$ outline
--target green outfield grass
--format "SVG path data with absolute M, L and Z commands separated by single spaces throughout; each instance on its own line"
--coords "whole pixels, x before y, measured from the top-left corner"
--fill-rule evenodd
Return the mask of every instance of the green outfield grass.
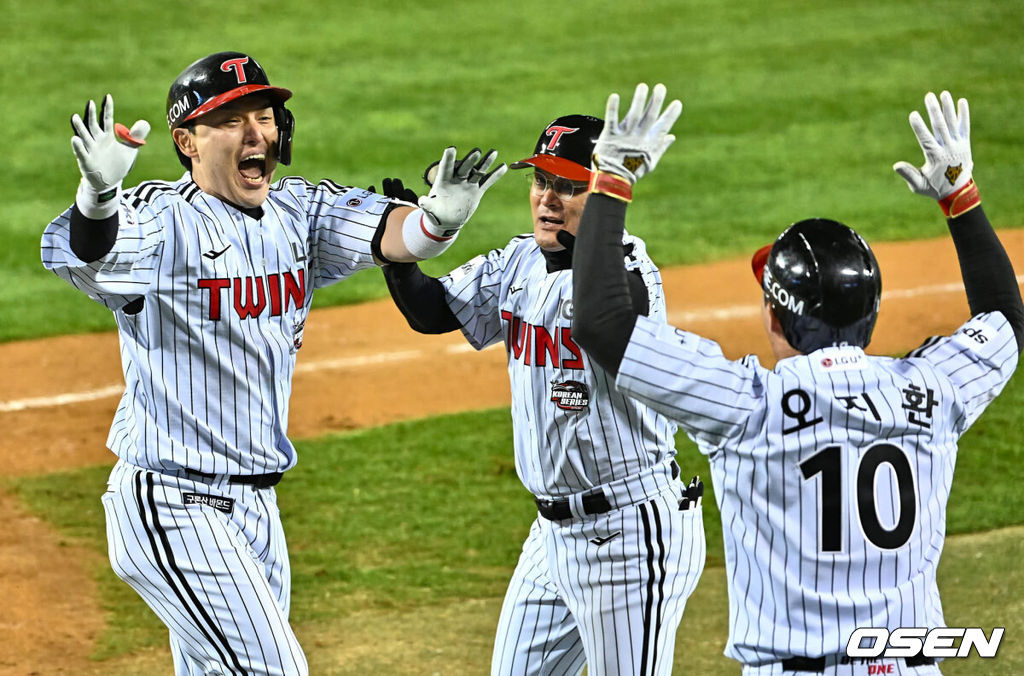
M 905 118 L 929 90 L 949 89 L 972 100 L 976 173 L 989 213 L 1000 226 L 1024 227 L 1024 204 L 1016 197 L 1024 162 L 1024 124 L 1021 119 L 1024 9 L 1018 2 L 940 0 L 811 2 L 804 0 L 594 2 L 553 5 L 546 1 L 415 3 L 252 2 L 234 5 L 202 0 L 149 4 L 112 0 L 99 7 L 85 2 L 1 0 L 0 45 L 5 176 L 0 188 L 6 216 L 0 222 L 0 340 L 113 328 L 109 313 L 40 268 L 38 242 L 44 225 L 72 201 L 79 174 L 70 151 L 68 117 L 90 99 L 113 93 L 119 121 L 147 118 L 155 128 L 127 183 L 181 175 L 163 119 L 168 84 L 191 60 L 221 49 L 247 50 L 259 58 L 275 83 L 295 90 L 290 106 L 298 119 L 294 164 L 286 172 L 364 186 L 393 174 L 413 184 L 447 144 L 494 146 L 507 161 L 526 155 L 546 122 L 569 111 L 602 115 L 609 92 L 629 93 L 637 81 L 662 82 L 685 103 L 675 145 L 638 188 L 628 227 L 648 240 L 653 257 L 662 265 L 710 260 L 759 246 L 787 224 L 808 216 L 832 216 L 859 228 L 870 241 L 938 236 L 945 230 L 936 208 L 911 195 L 889 167 L 897 160 L 919 161 L 920 153 Z M 452 250 L 424 267 L 437 275 L 529 228 L 524 182 L 511 173 L 494 188 Z M 357 301 L 385 294 L 379 273 L 370 270 L 318 294 L 318 305 Z
M 486 662 L 500 601 L 535 509 L 516 477 L 511 458 L 511 423 L 507 410 L 490 410 L 398 424 L 298 443 L 300 462 L 277 490 L 292 554 L 294 594 L 292 616 L 314 664 L 325 665 L 318 673 L 424 673 L 418 668 L 429 663 L 463 664 L 460 644 L 466 634 L 481 666 Z M 1006 626 L 1007 634 L 995 673 L 1016 674 L 1024 670 L 1024 647 L 1014 635 L 1024 629 L 1020 591 L 1024 576 L 1018 563 L 1023 548 L 1020 528 L 1007 534 L 992 530 L 1024 524 L 1024 499 L 1014 487 L 1024 482 L 1024 467 L 1019 446 L 991 442 L 1004 434 L 1007 416 L 1024 407 L 1024 381 L 1016 379 L 963 440 L 948 515 L 948 531 L 980 545 L 953 546 L 942 567 L 942 584 L 950 625 Z M 106 546 L 100 502 L 108 467 L 96 467 L 73 472 L 3 482 L 33 511 L 54 525 L 69 542 L 102 554 Z M 704 501 L 709 565 L 681 627 L 678 660 L 691 659 L 716 673 L 732 673 L 730 663 L 720 656 L 725 638 L 727 613 L 719 515 L 712 496 Z M 97 645 L 95 659 L 117 665 L 136 658 L 123 657 L 166 645 L 166 630 L 127 586 L 118 581 L 101 558 L 94 568 L 110 623 Z M 709 476 L 707 464 L 686 437 L 679 436 L 680 462 L 686 472 Z M 407 635 L 408 625 L 417 626 L 425 635 Z M 973 673 L 958 664 L 948 673 Z M 377 647 L 362 654 L 359 647 L 369 642 Z M 401 644 L 393 653 L 388 641 Z
M 217 50 L 238 49 L 259 57 L 274 83 L 296 91 L 289 105 L 298 120 L 294 163 L 278 172 L 365 186 L 396 175 L 412 185 L 446 145 L 496 147 L 507 162 L 527 155 L 546 122 L 570 111 L 602 115 L 608 92 L 629 95 L 637 81 L 662 82 L 685 104 L 674 147 L 638 187 L 628 223 L 660 265 L 695 263 L 748 252 L 797 219 L 824 215 L 848 222 L 872 241 L 942 236 L 946 230 L 937 207 L 910 193 L 890 168 L 895 160 L 921 161 L 906 117 L 931 89 L 971 99 L 975 174 L 996 227 L 1024 227 L 1019 185 L 1024 169 L 1023 5 L 1013 1 L 707 0 L 551 4 L 538 0 L 498 3 L 337 2 L 159 3 L 0 0 L 5 179 L 0 184 L 0 341 L 113 329 L 111 314 L 41 268 L 38 247 L 42 228 L 72 201 L 79 174 L 70 150 L 68 117 L 90 99 L 113 93 L 119 122 L 149 119 L 154 129 L 127 183 L 181 176 L 163 118 L 167 86 L 188 62 Z M 502 594 L 534 511 L 513 470 L 509 414 L 503 409 L 411 422 L 299 443 L 300 462 L 278 489 L 293 561 L 293 620 L 316 674 L 485 674 Z M 1018 377 L 964 440 L 949 505 L 949 544 L 939 571 L 948 624 L 1007 627 L 999 660 L 946 664 L 945 673 L 1024 674 L 1022 545 L 1024 456 L 1020 443 L 1024 389 Z M 108 467 L 0 481 L 71 546 L 87 548 L 109 623 L 95 647 L 95 673 L 150 674 L 169 671 L 166 630 L 106 564 L 101 495 Z M 727 614 L 718 511 L 709 497 L 705 510 L 710 562 L 680 628 L 676 673 L 736 674 L 736 665 L 722 657 Z M 495 186 L 450 252 L 423 267 L 437 275 L 529 228 L 525 182 L 513 171 Z M 378 271 L 367 271 L 317 294 L 317 306 L 361 301 L 387 294 Z M 687 471 L 708 474 L 705 462 L 681 436 L 681 457 Z

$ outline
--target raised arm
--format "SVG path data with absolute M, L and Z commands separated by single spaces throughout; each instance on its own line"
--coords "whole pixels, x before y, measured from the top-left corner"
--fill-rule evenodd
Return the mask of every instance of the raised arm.
M 972 177 L 973 163 L 970 142 L 969 108 L 966 99 L 960 98 L 956 106 L 949 92 L 944 90 L 938 99 L 932 92 L 925 96 L 925 105 L 931 125 L 930 129 L 916 110 L 910 114 L 909 121 L 924 154 L 924 166 L 916 167 L 906 162 L 897 162 L 893 168 L 907 183 L 911 191 L 937 200 L 947 218 L 947 223 L 957 252 L 971 314 L 996 311 L 1001 312 L 1013 328 L 1019 352 L 1024 344 L 1024 308 L 1011 261 L 981 207 L 979 191 Z
M 435 278 L 425 275 L 414 262 L 398 262 L 382 266 L 388 289 L 396 305 L 412 328 L 418 332 L 428 334 L 446 333 L 458 329 L 461 325 L 449 307 L 446 299 L 444 286 Z M 381 195 L 411 203 L 417 203 L 418 197 L 412 189 L 405 187 L 400 178 L 384 178 L 382 184 Z M 371 186 L 369 190 L 376 193 L 375 187 Z
M 456 161 L 456 148 L 450 147 L 444 151 L 430 192 L 418 199 L 419 208 L 400 207 L 389 212 L 381 244 L 381 251 L 387 262 L 409 262 L 435 257 L 444 252 L 454 241 L 459 231 L 475 211 L 483 195 L 508 169 L 504 162 L 491 170 L 498 153 L 492 149 L 484 154 L 476 147 L 460 160 Z
M 666 93 L 663 85 L 655 85 L 648 102 L 648 85 L 640 84 L 636 89 L 631 107 L 622 122 L 618 121 L 619 96 L 613 93 L 608 100 L 604 127 L 594 150 L 590 195 L 582 215 L 573 256 L 574 286 L 572 336 L 609 374 L 616 375 L 638 315 L 631 298 L 628 274 L 622 265 L 622 245 L 626 208 L 632 197 L 632 186 L 641 177 L 654 169 L 663 154 L 675 139 L 669 132 L 681 112 L 681 102 L 673 101 L 661 112 Z
M 74 254 L 84 262 L 91 262 L 100 259 L 112 249 L 118 230 L 118 208 L 123 180 L 132 168 L 138 152 L 150 130 L 149 122 L 139 120 L 129 129 L 113 121 L 114 111 L 112 98 L 108 93 L 102 101 L 99 117 L 92 99 L 87 103 L 83 118 L 75 113 L 70 121 L 74 132 L 71 143 L 82 177 L 70 219 L 70 245 Z

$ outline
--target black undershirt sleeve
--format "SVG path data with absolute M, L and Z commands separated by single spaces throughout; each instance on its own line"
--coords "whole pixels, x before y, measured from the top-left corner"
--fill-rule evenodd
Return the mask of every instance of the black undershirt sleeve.
M 972 316 L 984 312 L 999 311 L 1007 318 L 1014 332 L 1019 352 L 1024 344 L 1024 307 L 1011 261 L 980 205 L 955 218 L 948 219 L 947 223 L 956 249 L 969 305 Z
M 574 278 L 572 335 L 577 342 L 608 373 L 616 376 L 639 313 L 631 290 L 636 284 L 629 279 L 639 276 L 628 274 L 623 265 L 622 244 L 626 207 L 625 203 L 607 196 L 595 193 L 589 196 L 582 215 L 573 256 L 573 270 Z
M 438 279 L 426 275 L 421 271 L 416 263 L 393 263 L 382 267 L 388 289 L 396 305 L 412 328 L 418 332 L 428 334 L 437 334 L 449 332 L 461 328 L 461 324 L 448 305 L 444 287 Z
M 73 205 L 70 220 L 70 246 L 73 253 L 81 260 L 86 263 L 90 263 L 100 259 L 112 250 L 118 232 L 118 217 L 116 213 L 105 219 L 96 220 L 88 218 L 79 212 L 77 205 Z

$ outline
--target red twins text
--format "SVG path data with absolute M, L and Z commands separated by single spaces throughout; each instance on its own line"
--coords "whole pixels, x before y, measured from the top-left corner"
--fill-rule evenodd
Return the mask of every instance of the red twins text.
M 239 319 L 257 318 L 269 308 L 270 316 L 279 316 L 288 310 L 293 302 L 296 308 L 304 306 L 305 296 L 305 277 L 303 268 L 294 272 L 288 271 L 260 276 L 200 279 L 197 287 L 208 292 L 208 320 L 220 321 L 222 313 L 222 298 L 224 290 L 233 290 L 228 299 L 233 300 L 233 307 Z
M 546 327 L 530 324 L 508 311 L 502 311 L 501 315 L 505 328 L 505 341 L 507 350 L 512 358 L 525 364 L 541 367 L 549 365 L 569 369 L 583 369 L 584 365 L 581 348 L 572 339 L 569 327 L 555 327 L 552 334 Z

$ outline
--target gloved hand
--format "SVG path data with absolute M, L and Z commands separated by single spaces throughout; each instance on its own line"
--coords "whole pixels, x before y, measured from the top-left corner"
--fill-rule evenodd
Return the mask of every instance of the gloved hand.
M 412 189 L 405 187 L 402 180 L 398 178 L 384 178 L 382 181 L 382 190 L 380 194 L 390 198 L 399 200 L 413 204 L 417 204 L 418 196 Z M 375 186 L 371 186 L 367 189 L 371 192 L 377 192 Z
M 136 121 L 130 130 L 122 125 L 113 123 L 114 114 L 112 97 L 108 93 L 103 100 L 100 114 L 101 124 L 97 119 L 94 102 L 90 100 L 85 108 L 85 121 L 75 113 L 70 120 L 75 134 L 70 141 L 83 178 L 80 184 L 76 201 L 83 214 L 90 218 L 103 219 L 116 212 L 118 202 L 116 198 L 123 180 L 133 166 L 138 152 L 150 130 L 150 124 L 144 120 Z
M 960 98 L 955 110 L 952 96 L 947 90 L 940 94 L 941 103 L 931 91 L 925 96 L 925 106 L 929 115 L 931 126 L 930 130 L 917 111 L 910 112 L 909 121 L 925 156 L 925 164 L 919 168 L 902 161 L 894 164 L 893 168 L 907 183 L 911 191 L 938 200 L 947 216 L 954 217 L 980 203 L 972 176 L 973 164 L 969 137 L 970 133 L 969 109 L 966 99 Z
M 424 223 L 424 228 L 430 237 L 442 240 L 452 239 L 475 211 L 484 192 L 492 186 L 507 170 L 507 166 L 503 163 L 487 173 L 497 157 L 496 150 L 490 150 L 480 159 L 481 151 L 476 147 L 456 164 L 456 148 L 448 147 L 443 154 L 429 194 L 419 198 L 418 203 L 423 212 L 428 216 L 429 224 Z
M 636 88 L 630 109 L 620 123 L 618 119 L 619 95 L 614 93 L 608 97 L 604 127 L 593 150 L 592 165 L 595 170 L 623 178 L 632 186 L 640 178 L 654 169 L 664 153 L 675 140 L 675 136 L 669 133 L 673 125 L 681 113 L 682 103 L 675 99 L 661 112 L 666 93 L 665 85 L 655 84 L 648 102 L 648 86 L 641 82 Z

